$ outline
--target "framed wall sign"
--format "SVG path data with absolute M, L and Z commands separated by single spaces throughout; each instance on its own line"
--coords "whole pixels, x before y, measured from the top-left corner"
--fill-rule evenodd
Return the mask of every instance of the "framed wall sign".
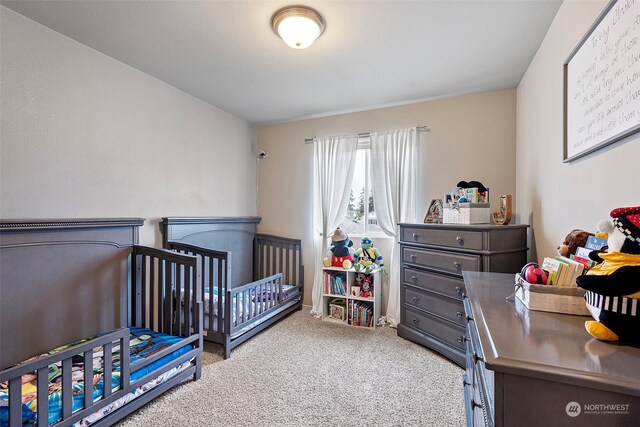
M 424 219 L 424 223 L 442 223 L 443 217 L 443 206 L 442 199 L 432 199 L 431 201 Z
M 640 131 L 640 1 L 612 0 L 564 63 L 564 162 L 570 162 Z

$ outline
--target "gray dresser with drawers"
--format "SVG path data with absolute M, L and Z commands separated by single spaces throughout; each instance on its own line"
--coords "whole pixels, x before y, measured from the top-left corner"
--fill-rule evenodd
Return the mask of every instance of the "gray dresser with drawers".
M 401 223 L 400 227 L 401 291 L 401 317 L 397 332 L 399 336 L 431 348 L 464 367 L 465 363 L 465 353 L 466 321 L 462 299 L 464 291 L 463 271 L 485 271 L 514 273 L 519 271 L 527 262 L 527 225 L 492 226 L 488 224 L 476 225 L 416 224 Z

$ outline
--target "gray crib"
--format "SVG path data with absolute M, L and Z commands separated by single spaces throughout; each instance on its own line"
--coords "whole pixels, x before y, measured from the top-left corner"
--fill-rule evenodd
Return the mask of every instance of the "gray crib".
M 178 252 L 199 256 L 201 260 L 202 291 L 204 307 L 204 340 L 223 344 L 225 358 L 230 357 L 231 350 L 291 313 L 302 308 L 304 282 L 304 272 L 302 256 L 302 245 L 301 240 L 256 233 L 260 217 L 164 217 L 161 223 L 164 247 Z
M 23 426 L 26 409 L 22 401 L 22 383 L 26 375 L 36 378 L 37 410 L 31 410 L 39 425 L 68 426 L 90 417 L 103 416 L 91 425 L 110 425 L 184 380 L 200 378 L 201 372 L 202 333 L 201 270 L 198 257 L 138 245 L 138 228 L 144 221 L 138 218 L 99 219 L 0 220 L 0 380 L 5 401 L 0 403 L 0 425 Z M 130 365 L 130 330 L 134 327 L 172 336 L 175 343 L 167 348 L 161 348 L 142 362 Z M 72 386 L 72 372 L 80 358 L 84 372 L 82 382 L 90 385 L 94 379 L 96 352 L 103 355 L 102 373 L 105 386 L 99 397 L 85 392 L 80 407 L 76 408 L 78 393 Z M 59 416 L 54 413 L 55 421 L 50 421 L 52 415 L 49 397 L 48 371 L 52 365 L 61 366 L 61 391 Z M 185 296 L 183 307 L 177 306 L 175 300 L 176 288 Z M 106 386 L 117 372 L 121 381 L 117 388 Z M 69 343 L 69 348 L 49 355 L 38 356 Z M 112 361 L 117 354 L 120 362 Z

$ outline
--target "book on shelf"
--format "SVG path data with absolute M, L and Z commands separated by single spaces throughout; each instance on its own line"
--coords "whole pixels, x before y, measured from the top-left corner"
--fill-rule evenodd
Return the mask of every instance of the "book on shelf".
M 354 300 L 349 300 L 349 323 L 354 326 L 370 327 L 374 327 L 374 312 L 372 303 L 370 302 Z
M 346 295 L 346 283 L 347 281 L 346 274 L 341 272 L 335 273 L 329 272 L 325 272 L 324 277 L 324 294 L 342 295 Z

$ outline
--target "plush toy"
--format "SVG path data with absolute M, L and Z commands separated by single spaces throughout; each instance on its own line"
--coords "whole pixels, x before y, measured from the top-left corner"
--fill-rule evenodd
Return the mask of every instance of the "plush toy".
M 360 286 L 360 297 L 368 298 L 373 296 L 372 278 L 368 275 L 364 275 L 362 282 Z
M 593 235 L 592 233 L 579 229 L 574 229 L 566 236 L 561 246 L 557 248 L 558 252 L 561 256 L 568 257 L 575 254 L 578 247 L 585 247 L 588 237 Z
M 383 259 L 377 248 L 373 247 L 373 242 L 371 238 L 364 236 L 361 241 L 361 246 L 355 253 L 355 262 L 354 267 L 357 272 L 369 273 L 375 269 L 379 268 L 382 273 L 386 273 L 386 270 L 384 266 Z
M 585 296 L 587 307 L 595 320 L 585 322 L 585 329 L 594 337 L 603 341 L 623 341 L 640 343 L 640 283 L 640 206 L 614 209 L 610 214 L 613 219 L 606 224 L 602 221 L 598 225 L 599 232 L 608 232 L 607 249 L 592 257 L 601 259 L 603 262 L 593 267 L 584 275 L 577 278 L 577 284 L 586 290 Z
M 347 269 L 352 267 L 354 259 L 353 257 L 354 251 L 353 247 L 353 242 L 349 239 L 348 235 L 339 228 L 337 228 L 331 238 L 331 246 L 327 258 L 323 259 L 323 264 L 327 267 L 335 266 L 336 267 L 341 267 Z

